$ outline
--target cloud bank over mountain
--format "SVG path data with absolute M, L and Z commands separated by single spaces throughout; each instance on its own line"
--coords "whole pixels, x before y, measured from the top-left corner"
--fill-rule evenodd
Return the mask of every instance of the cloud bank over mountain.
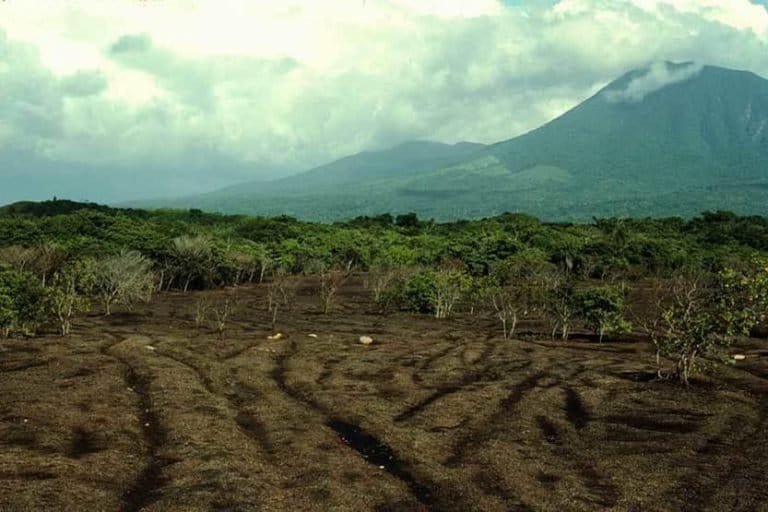
M 747 0 L 566 0 L 556 1 L 438 0 L 196 1 L 184 0 L 39 2 L 0 2 L 0 161 L 12 158 L 19 177 L 55 162 L 87 167 L 95 172 L 132 174 L 134 180 L 167 172 L 175 179 L 151 192 L 171 194 L 186 175 L 191 185 L 217 185 L 305 169 L 345 155 L 416 139 L 492 142 L 521 134 L 564 112 L 625 71 L 656 61 L 693 61 L 767 73 L 768 10 Z M 630 102 L 678 75 L 666 76 L 657 70 L 624 92 Z M 99 201 L 98 187 L 86 194 Z

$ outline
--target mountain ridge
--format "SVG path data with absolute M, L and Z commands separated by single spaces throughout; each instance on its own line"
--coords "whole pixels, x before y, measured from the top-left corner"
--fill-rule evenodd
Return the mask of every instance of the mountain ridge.
M 264 186 L 258 190 L 231 194 L 216 192 L 178 202 L 175 206 L 191 206 L 234 213 L 285 214 L 316 220 L 330 220 L 388 212 L 414 212 L 439 219 L 487 216 L 509 211 L 527 212 L 550 220 L 581 220 L 597 216 L 692 215 L 706 209 L 728 208 L 736 201 L 738 213 L 766 213 L 768 182 L 768 81 L 751 72 L 695 64 L 667 62 L 629 71 L 599 90 L 596 94 L 556 118 L 520 136 L 487 145 L 439 145 L 440 158 L 420 160 L 399 146 L 378 152 L 363 152 Z M 709 198 L 714 187 L 729 191 Z

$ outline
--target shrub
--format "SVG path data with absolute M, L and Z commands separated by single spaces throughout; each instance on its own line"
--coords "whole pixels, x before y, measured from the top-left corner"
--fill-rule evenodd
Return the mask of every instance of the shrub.
M 628 332 L 631 326 L 625 317 L 625 306 L 624 295 L 618 288 L 607 286 L 594 287 L 578 290 L 574 296 L 574 307 L 577 316 L 584 321 L 586 327 L 598 335 L 601 342 L 606 334 L 616 334 Z
M 435 303 L 437 295 L 437 284 L 436 273 L 432 271 L 420 271 L 399 281 L 392 287 L 381 294 L 380 304 L 390 305 L 400 310 L 421 313 L 433 313 L 435 310 Z
M 392 306 L 402 311 L 422 313 L 433 313 L 438 318 L 448 318 L 459 300 L 466 294 L 470 287 L 471 279 L 465 272 L 455 269 L 445 269 L 438 271 L 423 270 L 410 274 L 406 273 L 402 278 L 389 280 L 390 286 L 379 293 L 378 303 L 383 307 Z
M 8 336 L 15 332 L 26 334 L 33 334 L 45 317 L 45 303 L 46 291 L 33 274 L 16 270 L 0 269 L 0 327 L 3 335 Z

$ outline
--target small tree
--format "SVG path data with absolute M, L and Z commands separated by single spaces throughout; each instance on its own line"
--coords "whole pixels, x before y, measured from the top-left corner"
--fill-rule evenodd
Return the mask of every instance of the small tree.
M 688 385 L 691 374 L 702 366 L 701 362 L 704 357 L 715 354 L 732 343 L 738 336 L 747 335 L 752 327 L 764 319 L 768 308 L 768 261 L 756 261 L 748 269 L 726 269 L 715 274 L 700 274 L 678 275 L 669 290 L 670 298 L 661 315 L 660 327 L 661 331 L 657 339 L 660 354 L 676 359 L 674 376 L 684 384 Z
M 459 301 L 469 288 L 472 279 L 464 272 L 456 269 L 447 269 L 439 271 L 435 274 L 435 290 L 432 299 L 436 318 L 443 319 L 450 316 L 455 305 Z
M 84 282 L 90 291 L 102 304 L 105 316 L 110 316 L 113 304 L 121 304 L 130 305 L 138 301 L 147 301 L 151 296 L 154 286 L 154 278 L 151 268 L 151 262 L 137 251 L 122 250 L 119 254 L 102 258 L 98 260 L 85 260 L 78 271 L 82 273 Z
M 574 300 L 574 286 L 569 274 L 556 273 L 549 276 L 546 281 L 545 310 L 551 320 L 552 328 L 552 337 L 554 338 L 559 329 L 560 335 L 563 340 L 567 339 L 570 332 L 571 322 L 575 313 Z
M 13 301 L 10 295 L 10 291 L 6 288 L 0 288 L 0 334 L 3 337 L 9 337 L 17 321 L 17 316 Z
M 379 303 L 386 291 L 388 289 L 397 281 L 400 273 L 396 269 L 386 266 L 371 269 L 366 280 L 366 287 L 370 289 L 371 291 L 374 302 Z
M 230 249 L 226 254 L 226 262 L 231 269 L 232 269 L 231 284 L 235 286 L 246 280 L 248 276 L 252 276 L 256 272 L 253 269 L 253 261 L 250 254 L 240 249 Z
M 194 237 L 185 235 L 174 239 L 171 249 L 171 253 L 173 260 L 174 270 L 181 278 L 183 285 L 183 289 L 186 293 L 193 281 L 198 280 L 203 281 L 211 275 L 213 268 L 213 244 L 208 238 L 201 236 Z
M 54 274 L 47 298 L 47 308 L 57 321 L 59 325 L 59 329 L 62 336 L 68 336 L 71 332 L 71 319 L 76 313 L 87 311 L 89 306 L 87 298 L 81 293 L 82 287 L 80 276 L 78 274 L 76 267 L 69 267 Z
M 657 370 L 657 378 L 664 378 L 662 365 L 664 329 L 664 313 L 672 304 L 672 284 L 675 280 L 656 280 L 645 291 L 650 300 L 645 304 L 631 310 L 634 322 L 639 325 L 653 345 L 655 354 L 655 362 Z
M 20 272 L 28 271 L 32 265 L 37 255 L 34 249 L 17 245 L 12 245 L 0 248 L 0 264 L 5 264 Z
M 604 286 L 584 289 L 576 292 L 574 298 L 574 304 L 576 313 L 584 322 L 587 327 L 598 335 L 601 343 L 606 334 L 616 334 L 628 332 L 631 327 L 625 316 L 625 306 L 624 297 L 620 289 Z
M 328 313 L 333 302 L 335 295 L 341 287 L 345 283 L 349 276 L 349 271 L 330 268 L 322 264 L 317 267 L 320 281 L 320 302 L 322 310 L 324 314 Z
M 433 271 L 414 269 L 395 280 L 381 295 L 379 304 L 383 309 L 391 305 L 402 311 L 422 313 L 435 313 L 437 298 L 437 273 Z
M 258 243 L 254 249 L 253 258 L 257 265 L 251 268 L 258 268 L 259 275 L 258 282 L 262 284 L 266 273 L 272 266 L 273 261 L 269 252 L 265 246 Z M 253 282 L 255 273 L 250 274 L 249 282 Z
M 268 310 L 271 315 L 271 328 L 273 333 L 275 333 L 277 319 L 280 310 L 291 308 L 296 291 L 296 282 L 290 275 L 281 268 L 273 269 L 272 279 L 268 286 L 267 297 Z
M 201 327 L 206 321 L 208 317 L 208 313 L 211 307 L 211 303 L 205 298 L 199 298 L 195 303 L 195 309 L 193 315 L 193 320 L 197 328 Z
M 230 317 L 234 314 L 236 305 L 236 297 L 231 297 L 227 296 L 217 305 L 212 307 L 211 309 L 214 315 L 214 326 L 216 331 L 222 338 L 225 331 Z
M 30 268 L 38 275 L 41 280 L 42 286 L 46 287 L 48 277 L 60 270 L 66 262 L 67 256 L 67 252 L 59 246 L 48 243 L 43 243 L 34 248 L 35 253 L 35 257 Z
M 504 340 L 508 340 L 514 336 L 519 317 L 522 311 L 518 299 L 517 291 L 514 287 L 497 285 L 489 288 L 487 294 L 498 319 L 501 321 Z
M 28 272 L 0 268 L 0 329 L 6 337 L 16 332 L 24 334 L 32 334 L 44 319 L 45 313 L 46 291 L 34 275 Z
M 540 254 L 530 251 L 519 254 L 497 263 L 492 267 L 488 282 L 485 292 L 497 317 L 501 321 L 504 338 L 506 341 L 513 336 L 517 325 L 520 319 L 528 315 L 540 307 L 543 283 L 551 270 Z

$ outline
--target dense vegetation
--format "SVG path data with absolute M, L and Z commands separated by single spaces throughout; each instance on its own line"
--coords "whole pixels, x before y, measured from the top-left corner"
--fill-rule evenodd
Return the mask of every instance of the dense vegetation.
M 123 210 L 59 201 L 14 205 L 0 210 L 0 327 L 6 335 L 32 334 L 42 324 L 55 322 L 62 335 L 69 333 L 72 317 L 96 303 L 108 315 L 114 306 L 147 299 L 154 291 L 203 289 L 266 281 L 275 325 L 281 307 L 288 307 L 296 275 L 317 275 L 319 306 L 324 313 L 332 308 L 334 294 L 352 272 L 364 272 L 367 285 L 382 312 L 398 309 L 447 317 L 457 310 L 497 316 L 505 339 L 513 336 L 520 321 L 532 320 L 546 333 L 566 339 L 575 327 L 592 331 L 599 340 L 632 330 L 644 330 L 658 349 L 660 367 L 667 356 L 675 361 L 674 375 L 685 381 L 703 358 L 761 323 L 768 299 L 768 220 L 761 217 L 741 217 L 725 212 L 706 213 L 694 219 L 597 219 L 588 224 L 548 224 L 526 215 L 508 214 L 486 219 L 442 224 L 420 219 L 414 214 L 358 218 L 333 225 L 302 222 L 289 217 L 259 218 L 206 213 L 199 210 Z M 229 303 L 216 316 L 226 318 Z

